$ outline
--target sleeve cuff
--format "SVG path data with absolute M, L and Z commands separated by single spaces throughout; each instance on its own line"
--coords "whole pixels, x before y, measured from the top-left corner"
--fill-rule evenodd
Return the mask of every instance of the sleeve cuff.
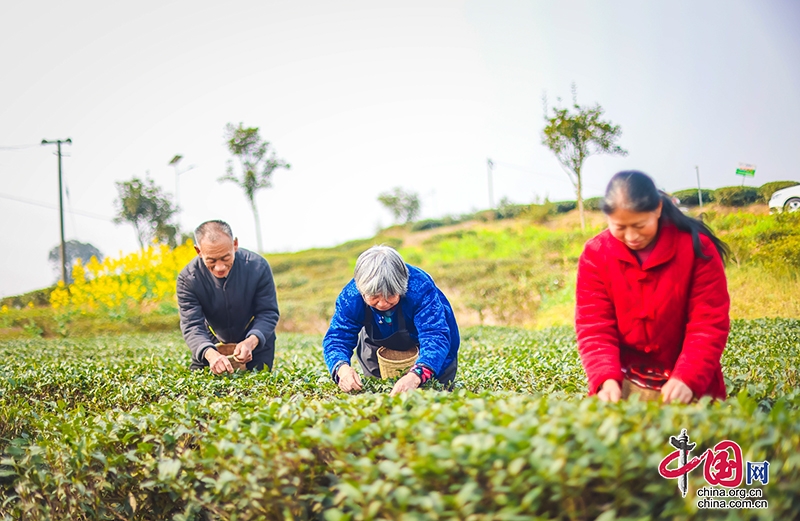
M 205 352 L 209 349 L 215 349 L 215 346 L 214 346 L 210 344 L 201 348 L 198 352 L 198 361 L 202 364 L 207 364 L 207 362 L 205 358 Z
M 251 329 L 246 335 L 245 338 L 246 338 L 252 335 L 257 337 L 259 342 L 256 348 L 257 349 L 265 345 L 266 340 L 264 334 L 259 330 L 255 329 Z
M 347 365 L 347 362 L 342 360 L 336 363 L 331 370 L 331 376 L 334 382 L 338 384 L 339 382 L 338 371 L 343 365 Z
M 682 382 L 691 389 L 695 397 L 698 398 L 704 395 L 708 385 L 707 383 L 704 388 L 702 382 L 698 382 L 696 378 L 691 378 L 687 371 L 685 372 L 680 369 L 674 370 L 670 376 L 670 378 L 674 378 Z
M 408 372 L 414 374 L 420 379 L 420 385 L 424 384 L 430 380 L 435 375 L 432 369 L 426 365 L 422 364 L 415 364 Z

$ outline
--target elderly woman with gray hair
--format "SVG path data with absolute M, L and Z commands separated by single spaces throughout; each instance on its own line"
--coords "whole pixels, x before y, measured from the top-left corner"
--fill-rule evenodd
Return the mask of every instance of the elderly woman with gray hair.
M 353 350 L 365 375 L 379 378 L 377 351 L 381 346 L 397 351 L 409 351 L 419 347 L 419 356 L 414 366 L 394 386 L 391 395 L 415 389 L 432 378 L 444 384 L 451 384 L 455 378 L 460 337 L 452 306 L 429 275 L 419 268 L 407 265 L 397 251 L 387 246 L 374 246 L 360 255 L 356 264 L 354 277 L 344 288 L 337 299 L 334 316 L 323 342 L 324 358 L 334 380 L 345 393 L 362 389 L 361 378 L 350 365 Z

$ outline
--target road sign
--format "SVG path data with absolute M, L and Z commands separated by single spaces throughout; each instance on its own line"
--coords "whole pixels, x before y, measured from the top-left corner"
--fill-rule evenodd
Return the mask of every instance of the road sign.
M 736 171 L 736 175 L 749 176 L 751 177 L 755 175 L 756 165 L 744 163 L 739 163 L 738 167 Z

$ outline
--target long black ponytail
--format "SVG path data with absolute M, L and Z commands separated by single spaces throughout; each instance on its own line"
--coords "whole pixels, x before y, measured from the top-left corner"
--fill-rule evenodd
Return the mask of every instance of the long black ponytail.
M 639 171 L 623 171 L 614 175 L 607 186 L 606 193 L 601 206 L 603 212 L 608 215 L 612 213 L 619 207 L 634 212 L 649 212 L 657 210 L 659 202 L 663 205 L 659 222 L 659 227 L 666 221 L 673 223 L 677 228 L 692 234 L 694 252 L 696 256 L 705 259 L 710 258 L 702 252 L 699 234 L 703 234 L 711 240 L 724 262 L 728 260 L 730 250 L 726 243 L 719 239 L 706 224 L 699 220 L 685 215 L 673 202 L 671 197 L 665 193 L 658 190 L 650 177 Z

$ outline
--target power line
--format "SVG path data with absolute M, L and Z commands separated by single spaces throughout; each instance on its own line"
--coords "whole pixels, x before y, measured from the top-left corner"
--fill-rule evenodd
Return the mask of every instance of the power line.
M 54 204 L 37 201 L 1 193 L 0 194 L 0 198 L 11 200 L 23 203 L 42 207 L 51 209 L 58 210 L 58 206 Z M 65 210 L 69 213 L 105 221 L 114 222 L 113 218 L 98 214 L 77 210 Z

